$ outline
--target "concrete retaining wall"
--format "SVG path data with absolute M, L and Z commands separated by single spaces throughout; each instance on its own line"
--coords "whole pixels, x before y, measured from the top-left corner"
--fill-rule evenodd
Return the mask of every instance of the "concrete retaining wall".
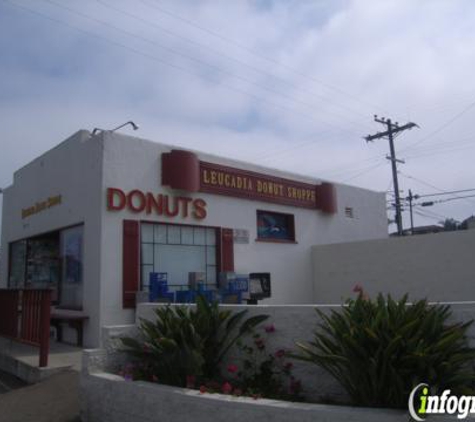
M 392 294 L 396 298 L 408 292 L 412 300 L 426 298 L 432 301 L 458 301 L 475 300 L 475 261 L 474 257 L 475 243 L 475 230 L 461 231 L 346 243 L 312 247 L 315 303 L 341 303 L 352 294 L 353 288 L 358 282 L 372 297 L 379 292 Z
M 252 306 L 240 305 L 221 305 L 227 309 L 240 310 L 247 308 L 250 316 L 258 314 L 266 314 L 270 316 L 269 320 L 264 324 L 274 324 L 276 332 L 266 335 L 261 326 L 261 331 L 266 338 L 268 352 L 273 352 L 280 349 L 296 351 L 295 343 L 311 341 L 319 320 L 314 306 L 306 305 L 295 306 L 263 305 Z M 83 366 L 86 375 L 97 373 L 117 373 L 127 360 L 126 354 L 119 351 L 122 347 L 120 338 L 126 336 L 135 336 L 139 333 L 135 325 L 105 327 L 103 330 L 104 348 L 85 354 L 85 360 Z M 314 365 L 305 362 L 293 361 L 294 366 L 293 375 L 302 382 L 305 397 L 310 400 L 317 401 L 324 399 L 330 399 L 336 402 L 347 402 L 348 397 L 342 388 L 328 373 Z M 468 321 L 475 318 L 475 302 L 451 304 L 454 321 Z M 154 320 L 155 316 L 154 311 L 157 307 L 166 305 L 144 303 L 138 305 L 137 314 L 137 322 L 141 319 Z M 225 363 L 235 363 L 239 361 L 239 353 L 232 349 Z M 469 340 L 475 347 L 475 326 L 472 326 L 468 333 Z M 329 312 L 333 309 L 339 309 L 340 305 L 335 306 L 317 306 L 324 312 Z
M 215 394 L 201 394 L 197 391 L 144 382 L 130 382 L 116 375 L 102 373 L 83 374 L 81 378 L 81 417 L 83 422 L 149 422 L 156 421 L 179 422 L 189 421 L 198 422 L 225 422 L 258 421 L 287 422 L 292 421 L 307 422 L 324 421 L 341 422 L 377 422 L 381 421 L 392 422 L 406 422 L 408 418 L 407 412 L 381 409 L 373 409 L 294 403 L 263 399 L 255 400 L 247 398 L 240 398 Z

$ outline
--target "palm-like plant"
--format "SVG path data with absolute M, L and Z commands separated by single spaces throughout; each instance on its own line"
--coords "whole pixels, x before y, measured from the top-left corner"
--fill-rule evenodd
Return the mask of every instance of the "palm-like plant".
M 126 351 L 135 357 L 140 364 L 144 375 L 138 376 L 147 379 L 154 374 L 162 383 L 179 386 L 186 386 L 188 377 L 200 377 L 206 380 L 214 379 L 220 375 L 220 364 L 226 354 L 238 339 L 251 332 L 253 328 L 268 318 L 268 315 L 258 315 L 245 319 L 247 309 L 236 313 L 230 310 L 221 310 L 217 303 L 209 303 L 202 296 L 198 296 L 195 309 L 185 306 L 168 306 L 155 309 L 156 321 L 141 320 L 139 327 L 140 335 L 138 339 L 132 338 L 123 338 L 122 342 L 126 347 Z
M 269 315 L 258 315 L 245 319 L 248 310 L 236 312 L 220 309 L 217 302 L 209 303 L 203 296 L 198 296 L 196 302 L 196 308 L 190 311 L 190 318 L 195 329 L 203 342 L 203 374 L 206 379 L 212 379 L 219 376 L 219 369 L 223 359 L 226 354 L 239 338 L 252 332 L 253 328 L 267 319 Z
M 451 311 L 448 306 L 430 305 L 423 299 L 411 305 L 407 305 L 407 295 L 398 301 L 380 294 L 376 300 L 369 300 L 361 292 L 357 299 L 349 301 L 341 311 L 333 311 L 328 315 L 316 310 L 322 321 L 314 335 L 314 340 L 308 344 L 298 343 L 301 354 L 293 356 L 298 359 L 314 363 L 325 369 L 340 382 L 356 405 L 404 408 L 411 390 L 417 384 L 424 382 L 439 390 L 450 388 L 453 392 L 464 393 L 471 391 L 474 375 L 472 364 L 475 357 L 475 349 L 469 347 L 466 335 L 467 330 L 471 323 L 448 323 Z

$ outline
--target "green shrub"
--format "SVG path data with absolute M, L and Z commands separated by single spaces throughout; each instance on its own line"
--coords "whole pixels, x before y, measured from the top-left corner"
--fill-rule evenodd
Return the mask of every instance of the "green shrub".
M 331 311 L 330 316 L 316 310 L 322 321 L 314 335 L 314 340 L 308 344 L 297 343 L 301 352 L 293 357 L 314 363 L 323 368 L 339 381 L 352 399 L 353 404 L 362 406 L 406 408 L 410 390 L 423 381 L 439 391 L 450 388 L 454 394 L 470 394 L 474 376 L 472 364 L 475 356 L 475 349 L 468 346 L 466 332 L 472 321 L 465 323 L 449 323 L 450 311 L 449 306 L 429 305 L 424 299 L 407 306 L 407 294 L 399 302 L 380 294 L 376 300 L 369 300 L 361 291 L 357 299 L 348 301 L 346 306 L 339 311 Z
M 165 384 L 180 386 L 194 386 L 198 381 L 211 379 L 219 377 L 220 365 L 226 353 L 239 338 L 251 332 L 254 327 L 269 317 L 265 315 L 257 315 L 244 320 L 247 310 L 234 313 L 230 310 L 220 310 L 217 303 L 209 304 L 203 297 L 198 296 L 195 309 L 187 306 L 166 306 L 155 309 L 156 321 L 141 320 L 139 327 L 140 335 L 138 339 L 130 338 L 121 339 L 128 353 L 135 357 L 136 363 L 133 367 L 133 379 L 155 380 Z

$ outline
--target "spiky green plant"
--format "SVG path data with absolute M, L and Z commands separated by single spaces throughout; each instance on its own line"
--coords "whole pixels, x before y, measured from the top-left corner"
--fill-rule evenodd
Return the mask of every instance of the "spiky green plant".
M 150 376 L 155 375 L 161 383 L 185 387 L 189 376 L 201 376 L 204 359 L 202 355 L 203 341 L 196 331 L 190 318 L 188 310 L 184 307 L 160 307 L 155 310 L 156 321 L 141 320 L 139 327 L 140 337 L 136 339 L 127 337 L 121 339 L 128 353 L 134 357 L 137 363 L 135 376 L 142 379 L 149 379 Z
M 206 379 L 211 379 L 216 378 L 219 374 L 220 365 L 224 357 L 238 339 L 252 332 L 253 328 L 267 319 L 269 315 L 257 315 L 244 319 L 248 311 L 244 310 L 237 312 L 227 309 L 220 309 L 218 302 L 209 303 L 203 296 L 198 296 L 196 302 L 196 308 L 190 311 L 190 318 L 195 329 L 203 342 L 203 346 L 202 355 L 204 360 L 203 367 L 203 374 Z
M 360 292 L 358 299 L 348 301 L 347 305 L 338 311 L 332 310 L 329 315 L 317 310 L 322 322 L 318 324 L 319 329 L 315 332 L 313 341 L 308 344 L 297 343 L 300 353 L 295 358 L 314 363 L 329 372 L 345 389 L 355 405 L 377 407 L 388 407 L 403 408 L 407 406 L 407 400 L 412 388 L 421 382 L 425 382 L 439 391 L 449 388 L 456 393 L 470 393 L 474 378 L 473 363 L 475 356 L 475 349 L 469 347 L 466 332 L 472 321 L 464 323 L 449 323 L 451 312 L 449 306 L 431 305 L 425 300 L 420 300 L 408 306 L 406 294 L 399 302 L 380 294 L 375 300 L 370 300 Z
M 219 377 L 220 364 L 228 351 L 239 338 L 251 332 L 253 328 L 268 318 L 268 315 L 258 315 L 245 319 L 247 310 L 234 313 L 230 310 L 220 310 L 218 303 L 209 303 L 202 296 L 198 296 L 195 308 L 184 306 L 167 306 L 155 308 L 156 321 L 150 321 L 142 319 L 139 326 L 139 338 L 123 338 L 122 342 L 126 347 L 126 351 L 133 356 L 139 364 L 137 371 L 139 378 L 148 379 L 153 375 L 162 383 L 179 386 L 186 386 L 190 377 L 208 380 Z

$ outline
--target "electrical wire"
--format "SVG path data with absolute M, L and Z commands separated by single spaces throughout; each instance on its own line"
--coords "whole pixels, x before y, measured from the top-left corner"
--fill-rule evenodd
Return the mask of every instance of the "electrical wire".
M 427 194 L 421 195 L 417 195 L 419 199 L 420 198 L 436 196 L 439 196 L 457 193 L 461 193 L 475 191 L 475 188 L 471 189 L 465 189 L 452 191 L 448 191 L 439 193 Z
M 411 179 L 416 181 L 417 182 L 432 188 L 440 192 L 447 193 L 448 191 L 437 187 L 427 182 L 424 182 L 424 181 L 413 176 L 411 176 L 399 171 L 399 175 L 400 173 L 403 177 Z M 471 204 L 475 204 L 475 202 L 468 199 L 465 199 L 465 201 Z
M 362 100 L 361 98 L 347 92 L 338 87 L 333 86 L 318 79 L 302 72 L 297 69 L 280 62 L 270 57 L 265 56 L 242 44 L 237 42 L 236 41 L 217 32 L 209 29 L 177 14 L 157 5 L 155 1 L 153 5 L 146 1 L 141 0 L 143 4 L 162 13 L 172 17 L 209 34 L 210 35 L 235 46 L 243 50 L 256 57 L 278 66 L 282 67 L 295 74 L 312 81 L 357 102 L 373 109 L 377 109 L 383 111 L 381 107 Z
M 109 9 L 149 26 L 159 30 L 184 41 L 206 49 L 218 55 L 248 68 L 267 77 L 270 77 L 286 84 L 294 89 L 300 89 L 295 83 L 292 83 L 285 79 L 263 70 L 211 47 L 200 42 L 189 38 L 161 26 L 153 22 L 151 22 L 137 15 L 116 7 L 102 0 L 95 0 L 100 4 Z M 313 91 L 312 97 L 313 96 L 326 102 L 327 107 L 329 103 L 345 110 L 360 115 L 366 119 L 367 115 L 359 111 L 341 104 L 336 103 L 336 102 Z
M 69 7 L 51 0 L 41 0 L 47 3 L 51 4 L 83 18 L 97 23 L 123 33 L 130 37 L 135 38 L 159 47 L 173 54 L 207 67 L 212 70 L 252 85 L 269 92 L 277 95 L 285 99 L 317 111 L 322 112 L 321 108 L 317 107 L 310 103 L 296 99 L 291 96 L 268 87 L 254 81 L 248 78 L 223 69 L 218 66 L 209 63 L 201 59 L 179 51 L 164 44 L 124 29 L 98 18 L 93 17 Z M 325 112 L 336 116 L 342 119 L 342 115 L 327 110 L 323 110 Z M 364 127 L 364 125 L 347 119 L 347 122 L 355 125 Z M 338 126 L 323 120 L 322 123 L 335 127 Z
M 36 15 L 88 35 L 127 50 L 133 53 L 147 58 L 192 76 L 198 79 L 202 80 L 202 77 L 181 66 L 170 63 L 156 56 L 149 54 L 130 46 L 96 33 L 87 30 L 55 18 L 33 9 L 16 3 L 11 0 L 2 0 L 5 2 Z M 222 81 L 217 80 L 216 83 L 226 88 L 252 98 L 257 101 L 266 103 L 272 106 L 280 108 L 305 117 L 315 122 L 314 116 L 294 109 L 258 96 L 254 94 L 227 84 Z M 320 123 L 335 127 L 335 125 L 321 120 Z M 90 18 L 91 20 L 95 20 L 95 18 Z M 43 0 L 47 2 L 51 0 Z M 347 130 L 344 131 L 351 133 Z
M 457 196 L 452 198 L 448 198 L 439 200 L 430 201 L 431 204 L 436 204 L 449 202 L 455 200 L 462 199 L 471 198 L 475 197 L 475 195 L 468 195 L 464 196 Z M 424 203 L 415 203 L 417 204 L 413 204 L 413 206 L 420 205 L 420 206 L 424 206 Z
M 428 140 L 434 135 L 442 131 L 453 123 L 475 106 L 475 101 L 473 101 L 461 111 L 457 113 L 441 125 L 427 135 L 420 139 L 414 143 L 400 150 L 399 154 L 412 149 L 424 142 Z

